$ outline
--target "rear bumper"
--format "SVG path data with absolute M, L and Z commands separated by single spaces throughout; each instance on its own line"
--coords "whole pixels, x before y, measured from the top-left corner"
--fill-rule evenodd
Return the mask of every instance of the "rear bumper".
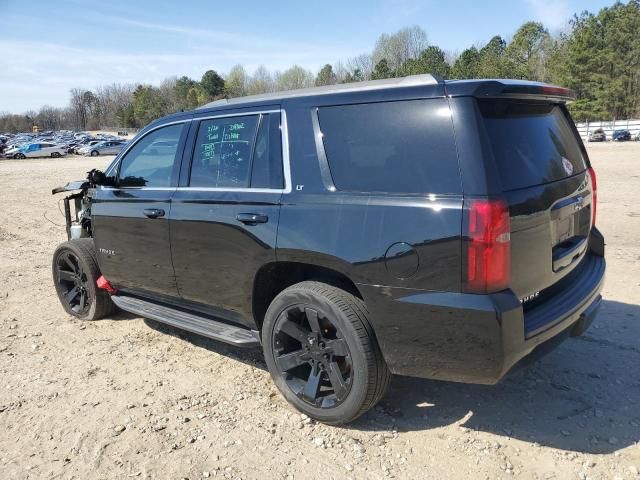
M 393 373 L 441 380 L 489 384 L 497 383 L 518 361 L 556 339 L 570 335 L 581 335 L 593 321 L 601 302 L 601 291 L 604 279 L 605 258 L 589 252 L 583 260 L 583 273 L 572 285 L 538 306 L 524 312 L 519 300 L 511 290 L 488 295 L 442 292 L 429 292 L 364 285 L 358 285 L 372 314 L 373 326 L 387 364 Z M 535 331 L 524 326 L 537 325 Z

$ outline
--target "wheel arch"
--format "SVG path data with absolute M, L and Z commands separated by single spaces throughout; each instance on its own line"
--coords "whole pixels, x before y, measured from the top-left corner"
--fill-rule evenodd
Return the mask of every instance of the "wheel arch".
M 357 297 L 363 299 L 362 294 L 355 283 L 346 272 L 334 267 L 329 267 L 316 263 L 289 261 L 274 261 L 262 266 L 254 278 L 252 297 L 252 308 L 253 318 L 257 328 L 261 330 L 266 312 L 273 299 L 281 292 L 290 286 L 303 281 L 312 280 L 322 282 L 343 289 Z

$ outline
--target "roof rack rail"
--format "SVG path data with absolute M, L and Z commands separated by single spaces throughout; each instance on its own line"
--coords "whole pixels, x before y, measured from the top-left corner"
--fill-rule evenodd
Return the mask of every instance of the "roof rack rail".
M 431 85 L 445 83 L 441 77 L 430 74 L 421 74 L 403 77 L 347 83 L 283 91 L 240 97 L 220 99 L 197 108 L 198 110 L 208 108 L 232 104 L 240 104 L 266 100 L 276 100 L 293 97 L 322 95 L 345 92 L 353 92 L 373 90 L 388 88 L 395 88 L 425 85 Z

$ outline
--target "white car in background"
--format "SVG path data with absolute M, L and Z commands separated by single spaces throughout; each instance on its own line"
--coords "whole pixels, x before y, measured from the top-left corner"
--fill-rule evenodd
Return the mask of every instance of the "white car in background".
M 66 155 L 65 147 L 50 143 L 41 142 L 43 143 L 30 143 L 17 148 L 8 150 L 5 154 L 6 157 L 18 159 L 41 157 L 52 157 L 57 158 Z
M 80 153 L 87 155 L 88 154 L 92 156 L 105 155 L 116 155 L 123 149 L 127 142 L 119 141 L 108 140 L 106 141 L 100 142 L 92 146 L 81 149 Z

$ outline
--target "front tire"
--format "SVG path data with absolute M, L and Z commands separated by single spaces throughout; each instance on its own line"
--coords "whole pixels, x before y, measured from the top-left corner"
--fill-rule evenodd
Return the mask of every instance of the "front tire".
M 98 288 L 96 282 L 100 275 L 96 257 L 93 239 L 89 238 L 85 238 L 68 241 L 58 246 L 53 256 L 52 271 L 55 286 L 60 302 L 67 313 L 82 320 L 97 320 L 114 312 L 116 308 L 107 292 Z
M 262 340 L 267 366 L 276 385 L 287 401 L 300 411 L 315 419 L 328 424 L 343 424 L 353 421 L 372 407 L 383 397 L 390 380 L 390 373 L 383 358 L 369 321 L 369 312 L 361 299 L 337 287 L 314 281 L 305 281 L 287 288 L 274 299 L 266 312 L 262 333 Z
M 14 159 L 24 159 L 26 158 L 24 154 L 20 153 L 18 153 L 14 155 Z
M 93 156 L 98 156 L 99 154 L 99 152 L 95 150 L 93 150 L 90 155 Z

